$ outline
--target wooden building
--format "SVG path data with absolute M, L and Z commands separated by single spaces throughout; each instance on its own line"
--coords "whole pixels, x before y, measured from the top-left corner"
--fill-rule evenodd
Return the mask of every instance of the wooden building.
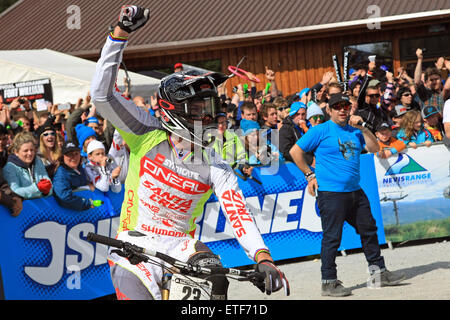
M 283 0 L 279 1 L 259 0 L 240 1 L 236 0 L 221 1 L 217 0 L 202 1 L 198 0 L 141 0 L 138 4 L 151 9 L 151 20 L 143 29 L 132 35 L 124 55 L 124 62 L 129 70 L 155 76 L 164 72 L 171 72 L 175 63 L 180 62 L 211 70 L 228 73 L 227 66 L 236 64 L 245 56 L 241 68 L 254 73 L 262 80 L 257 89 L 262 89 L 265 85 L 264 71 L 267 66 L 276 72 L 276 81 L 284 95 L 295 93 L 318 82 L 326 71 L 333 70 L 332 55 L 337 54 L 342 64 L 343 52 L 347 50 L 351 52 L 349 68 L 367 63 L 367 55 L 377 54 L 377 64 L 384 64 L 392 71 L 403 65 L 412 74 L 416 61 L 415 48 L 425 48 L 425 66 L 434 64 L 438 57 L 443 56 L 450 60 L 450 0 L 340 0 Z M 0 16 L 0 50 L 7 50 L 47 48 L 96 61 L 104 41 L 108 26 L 115 22 L 123 1 L 108 0 L 92 1 L 52 0 L 44 1 L 21 0 Z M 234 76 L 226 85 L 229 91 L 242 80 Z

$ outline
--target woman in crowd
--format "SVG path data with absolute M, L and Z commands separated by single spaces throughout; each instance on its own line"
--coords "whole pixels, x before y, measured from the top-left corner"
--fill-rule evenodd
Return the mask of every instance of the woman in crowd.
M 14 192 L 25 199 L 39 198 L 40 197 L 50 195 L 52 194 L 52 183 L 48 175 L 42 160 L 36 156 L 36 140 L 33 134 L 29 132 L 23 131 L 15 136 L 11 148 L 11 152 L 8 158 L 8 162 L 3 169 L 3 174 L 11 189 Z
M 52 126 L 47 126 L 40 128 L 36 131 L 36 135 L 39 139 L 39 146 L 38 155 L 44 163 L 45 167 L 50 178 L 52 179 L 54 175 L 59 164 L 59 160 L 61 156 L 61 148 L 57 142 L 56 129 Z
M 412 110 L 407 112 L 404 116 L 402 120 L 400 129 L 397 134 L 397 139 L 401 140 L 409 147 L 416 148 L 420 144 L 425 144 L 428 148 L 434 141 L 433 136 L 428 130 L 424 128 L 423 121 L 422 117 L 420 112 L 416 110 Z

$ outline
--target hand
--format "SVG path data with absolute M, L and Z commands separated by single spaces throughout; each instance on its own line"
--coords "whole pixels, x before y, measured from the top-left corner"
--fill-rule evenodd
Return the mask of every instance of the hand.
M 272 70 L 267 67 L 269 66 L 265 66 L 265 76 L 267 79 L 267 80 L 271 82 L 275 80 L 275 72 Z
M 323 85 L 325 85 L 329 83 L 333 77 L 334 76 L 333 72 L 329 71 L 325 73 L 324 74 L 322 80 L 320 83 Z
M 260 290 L 268 295 L 279 290 L 283 287 L 287 296 L 290 292 L 289 283 L 283 272 L 277 267 L 276 267 L 271 259 L 266 259 L 258 262 L 256 269 L 257 272 L 261 272 L 265 275 L 264 282 L 254 284 L 260 289 Z
M 428 140 L 424 142 L 425 146 L 430 147 L 432 144 L 432 142 Z
M 46 179 L 41 179 L 37 184 L 37 186 L 40 192 L 45 196 L 49 194 L 51 190 L 52 186 L 52 184 L 50 180 Z
M 355 115 L 351 115 L 348 122 L 349 124 L 350 125 L 361 130 L 362 130 L 365 128 L 361 125 L 364 121 L 361 116 Z
M 141 7 L 137 6 L 123 6 L 120 13 L 119 18 L 118 26 L 124 31 L 128 33 L 132 33 L 146 24 L 149 19 L 150 11 L 149 9 L 145 9 Z
M 417 144 L 413 142 L 409 142 L 411 143 L 408 143 L 408 146 L 413 148 L 416 149 L 417 148 Z
M 256 78 L 254 74 L 250 72 L 245 72 L 245 74 L 250 81 L 251 81 L 251 85 L 254 86 L 255 86 L 255 78 Z
M 378 157 L 382 159 L 386 159 L 390 157 L 391 155 L 392 157 L 392 152 L 390 150 L 386 149 L 382 150 L 380 150 L 377 154 Z
M 116 179 L 119 175 L 121 171 L 121 168 L 123 167 L 119 166 L 117 167 L 111 171 L 111 177 L 112 179 Z
M 394 83 L 394 80 L 393 73 L 388 71 L 387 73 L 386 71 L 386 77 L 389 83 Z
M 445 69 L 447 69 L 450 73 L 450 60 L 446 60 L 444 61 Z
M 375 61 L 371 62 L 373 61 L 369 62 L 368 67 L 369 71 L 373 72 L 375 70 L 376 66 L 376 62 Z
M 423 58 L 423 52 L 421 48 L 418 48 L 416 51 L 416 55 L 419 60 L 422 60 Z
M 316 192 L 318 189 L 318 185 L 317 180 L 318 179 L 314 178 L 313 179 L 309 181 L 307 186 L 308 192 L 311 196 L 316 197 Z
M 435 64 L 435 65 L 438 70 L 442 70 L 444 67 L 445 58 L 443 57 L 439 57 L 436 63 Z

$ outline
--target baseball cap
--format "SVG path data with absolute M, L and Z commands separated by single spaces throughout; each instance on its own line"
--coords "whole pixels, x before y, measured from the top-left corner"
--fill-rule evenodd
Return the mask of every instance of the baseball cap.
M 105 150 L 103 143 L 97 140 L 94 140 L 90 141 L 87 147 L 87 149 L 86 153 L 89 154 L 94 151 L 98 149 L 102 149 Z
M 423 108 L 422 113 L 423 118 L 425 119 L 431 116 L 431 115 L 439 113 L 436 107 L 432 106 L 428 106 Z
M 399 117 L 403 115 L 408 111 L 407 107 L 406 107 L 402 105 L 396 105 L 392 111 L 392 116 L 395 117 Z
M 376 131 L 380 131 L 384 129 L 391 129 L 391 126 L 386 122 L 382 122 L 376 129 Z
M 174 66 L 174 70 L 178 68 L 183 68 L 183 64 L 181 63 L 176 63 Z
M 329 98 L 328 104 L 330 107 L 334 105 L 339 103 L 344 102 L 348 104 L 351 104 L 350 100 L 348 96 L 348 95 L 341 93 L 338 93 L 330 95 L 330 100 Z
M 76 146 L 74 142 L 70 141 L 65 141 L 62 148 L 62 154 L 66 154 L 71 152 L 74 151 L 80 151 L 80 148 Z
M 295 101 L 297 102 L 292 103 L 290 107 L 290 108 L 289 116 L 294 116 L 301 108 L 305 108 L 306 110 L 307 106 L 304 103 L 300 101 Z

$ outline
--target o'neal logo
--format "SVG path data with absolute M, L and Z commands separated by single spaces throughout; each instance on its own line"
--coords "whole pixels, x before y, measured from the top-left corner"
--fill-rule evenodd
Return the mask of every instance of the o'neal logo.
M 402 185 L 421 184 L 426 183 L 431 181 L 431 173 L 410 156 L 409 155 L 400 153 L 398 156 L 397 161 L 386 171 L 385 178 L 383 178 L 383 186 L 398 185 L 396 186 Z

